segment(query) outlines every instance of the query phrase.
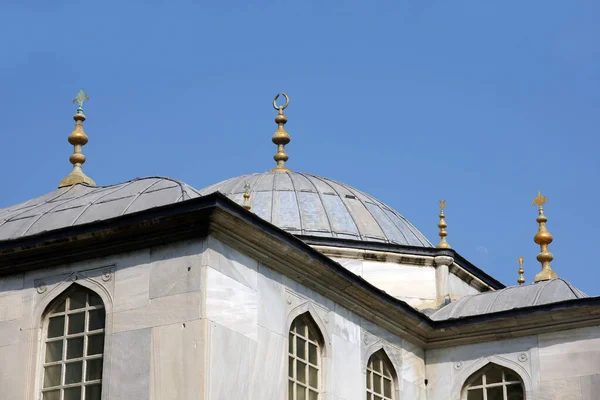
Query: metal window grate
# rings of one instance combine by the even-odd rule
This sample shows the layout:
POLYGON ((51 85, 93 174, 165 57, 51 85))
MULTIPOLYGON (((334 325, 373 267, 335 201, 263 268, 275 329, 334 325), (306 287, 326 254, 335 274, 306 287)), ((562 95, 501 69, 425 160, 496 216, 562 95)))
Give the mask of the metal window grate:
POLYGON ((524 400, 524 394, 523 385, 519 376, 511 370, 495 365, 491 365, 476 373, 473 378, 470 378, 469 383, 466 387, 464 399, 469 400, 524 400))
POLYGON ((42 400, 101 400, 101 390, 104 344, 105 310, 102 301, 99 296, 86 290, 78 288, 70 293, 55 306, 51 309, 46 318, 45 350, 43 367, 42 400))
POLYGON ((393 369, 388 360, 384 358, 380 352, 377 352, 370 357, 367 367, 366 381, 367 391, 367 400, 394 400, 394 380, 392 372, 393 369))
POLYGON ((303 315, 294 320, 290 329, 289 336, 289 355, 288 360, 289 392, 288 396, 289 400, 318 400, 319 398, 321 359, 321 347, 319 341, 319 337, 312 321, 303 315))

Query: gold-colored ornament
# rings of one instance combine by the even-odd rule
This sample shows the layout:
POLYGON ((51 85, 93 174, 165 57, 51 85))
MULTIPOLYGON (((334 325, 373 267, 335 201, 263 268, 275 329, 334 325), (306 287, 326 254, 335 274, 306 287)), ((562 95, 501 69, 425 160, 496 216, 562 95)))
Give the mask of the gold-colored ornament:
POLYGON ((278 110, 278 114, 275 119, 275 121, 278 125, 278 127, 272 138, 272 142, 278 146, 278 150, 273 159, 277 162, 277 166, 270 171, 275 172, 293 172, 285 166, 285 163, 289 158, 285 151, 285 145, 289 143, 291 139, 287 132, 285 130, 284 126, 287 122, 287 119, 283 113, 283 111, 289 104, 289 98, 287 94, 282 92, 282 94, 286 100, 284 105, 278 106, 276 102, 280 95, 276 95, 273 101, 273 107, 278 110))
POLYGON ((243 202, 243 208, 249 211, 251 209, 250 202, 249 204, 251 186, 250 186, 249 182, 246 182, 244 187, 243 202))
POLYGON ((519 256, 518 259, 519 265, 519 269, 518 271, 519 277, 517 281, 520 286, 521 286, 525 283, 525 279, 523 275, 524 274, 523 263, 524 260, 522 256, 519 256))
POLYGON ((447 233, 446 229, 447 225, 445 221, 445 217, 444 210, 446 206, 444 199, 439 201, 440 208, 440 212, 439 216, 440 220, 438 226, 440 230, 439 235, 441 239, 439 243, 437 244, 436 248, 447 248, 447 249, 451 248, 450 244, 446 240, 447 233))
POLYGON ((559 276, 551 269, 550 264, 553 259, 553 254, 548 251, 548 245, 553 241, 553 237, 547 229, 546 226, 547 218, 544 214, 543 205, 548 202, 547 198, 541 194, 540 190, 533 201, 532 205, 537 205, 539 208, 538 216, 535 220, 539 223, 539 227, 533 241, 540 246, 541 252, 537 255, 537 259, 542 265, 542 269, 535 277, 534 282, 544 281, 557 278, 559 276))
POLYGON ((75 125, 74 129, 68 138, 69 143, 74 146, 74 152, 70 157, 70 161, 73 165, 73 170, 66 177, 62 179, 58 186, 59 188, 69 186, 80 183, 83 183, 91 186, 95 186, 95 182, 82 171, 82 166, 85 162, 86 158, 82 153, 82 147, 88 142, 88 138, 83 129, 83 122, 87 119, 83 113, 83 105, 84 101, 89 100, 89 96, 81 89, 73 101, 73 103, 77 102, 79 104, 75 116, 74 114, 75 125))

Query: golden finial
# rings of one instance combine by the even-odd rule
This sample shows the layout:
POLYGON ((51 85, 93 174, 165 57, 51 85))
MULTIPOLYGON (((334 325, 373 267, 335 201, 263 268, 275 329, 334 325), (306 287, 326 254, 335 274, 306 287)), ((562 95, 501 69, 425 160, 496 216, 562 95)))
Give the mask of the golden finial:
POLYGON ((291 139, 287 132, 285 130, 284 126, 287 121, 287 119, 283 113, 283 111, 289 104, 289 98, 287 94, 282 92, 282 94, 285 98, 285 104, 279 107, 276 102, 280 95, 276 95, 273 101, 273 107, 278 110, 278 114, 275 119, 275 121, 278 125, 278 127, 272 138, 272 142, 278 146, 278 150, 273 159, 277 162, 277 166, 270 171, 275 172, 290 172, 292 171, 285 167, 285 163, 289 158, 284 149, 285 145, 289 143, 291 139))
POLYGON ((447 225, 445 221, 445 217, 444 210, 446 205, 445 204, 445 200, 441 200, 439 201, 440 207, 440 212, 439 216, 440 220, 438 227, 440 228, 439 235, 441 239, 439 243, 438 243, 436 247, 439 248, 451 248, 450 244, 446 241, 447 231, 444 229, 448 226, 447 225))
POLYGON ((547 218, 544 214, 543 204, 547 203, 548 199, 539 192, 533 201, 532 205, 538 205, 539 209, 539 214, 536 220, 539 224, 539 228, 534 238, 534 242, 540 246, 541 252, 537 255, 537 259, 542 265, 542 269, 535 277, 534 282, 544 281, 557 278, 557 273, 550 268, 550 263, 553 259, 553 255, 548 250, 548 245, 553 241, 553 237, 549 232, 546 227, 547 218))
POLYGON ((82 164, 86 162, 86 158, 81 151, 83 146, 88 142, 88 138, 83 129, 83 123, 86 118, 83 112, 83 105, 84 101, 89 100, 89 96, 81 89, 73 101, 73 103, 78 103, 77 113, 73 117, 75 121, 75 128, 69 136, 68 139, 69 143, 74 146, 74 152, 70 157, 70 161, 73 165, 73 169, 71 173, 66 176, 59 184, 59 188, 80 183, 84 183, 91 186, 95 186, 95 182, 82 171, 82 164))
POLYGON ((249 203, 251 186, 250 186, 249 182, 246 182, 244 187, 243 202, 243 208, 250 211, 251 207, 249 203))
POLYGON ((519 265, 519 269, 518 271, 519 277, 517 281, 520 286, 524 284, 525 283, 525 279, 523 275, 524 274, 523 263, 524 260, 522 256, 519 256, 518 259, 519 265))

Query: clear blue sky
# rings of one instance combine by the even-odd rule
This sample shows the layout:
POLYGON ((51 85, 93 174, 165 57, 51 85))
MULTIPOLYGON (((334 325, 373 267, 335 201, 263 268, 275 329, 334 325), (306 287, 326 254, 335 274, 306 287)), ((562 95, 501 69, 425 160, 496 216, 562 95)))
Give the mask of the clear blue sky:
POLYGON ((540 248, 531 240, 537 229, 536 210, 530 203, 540 188, 550 200, 546 208, 556 272, 589 294, 599 295, 600 269, 597 265, 598 216, 598 128, 600 124, 600 2, 594 0, 569 2, 547 1, 252 1, 5 1, 0 6, 0 135, 0 208, 52 191, 70 169, 68 135, 73 128, 71 100, 82 86, 92 97, 85 107, 89 144, 84 147, 85 171, 100 184, 111 184, 142 176, 173 176, 199 189, 226 178, 272 168, 275 146, 269 141, 275 129, 272 97, 281 90, 291 95, 287 128, 293 140, 287 147, 290 168, 339 180, 373 195, 402 213, 433 242, 437 242, 437 200, 447 199, 448 242, 461 254, 508 285, 516 283, 519 254, 525 257, 526 280, 530 282, 540 267, 535 258, 540 248))

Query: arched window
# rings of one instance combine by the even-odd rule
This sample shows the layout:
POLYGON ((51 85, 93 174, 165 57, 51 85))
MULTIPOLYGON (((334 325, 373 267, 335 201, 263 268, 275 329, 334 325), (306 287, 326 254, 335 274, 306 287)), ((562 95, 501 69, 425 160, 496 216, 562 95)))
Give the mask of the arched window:
POLYGON ((44 324, 45 329, 43 361, 42 400, 100 400, 102 387, 102 377, 104 342, 105 314, 104 306, 100 297, 77 284, 51 303, 46 312, 44 324))
POLYGON ((366 376, 367 400, 395 400, 395 371, 389 359, 383 350, 379 350, 370 357, 367 365, 366 376))
POLYGON ((521 378, 513 371, 495 364, 489 364, 484 367, 472 375, 467 381, 463 390, 462 400, 524 400, 524 387, 521 378))
POLYGON ((318 400, 321 386, 322 356, 322 341, 321 336, 314 322, 307 312, 297 317, 291 325, 289 333, 289 355, 288 359, 289 383, 289 400, 318 400))

